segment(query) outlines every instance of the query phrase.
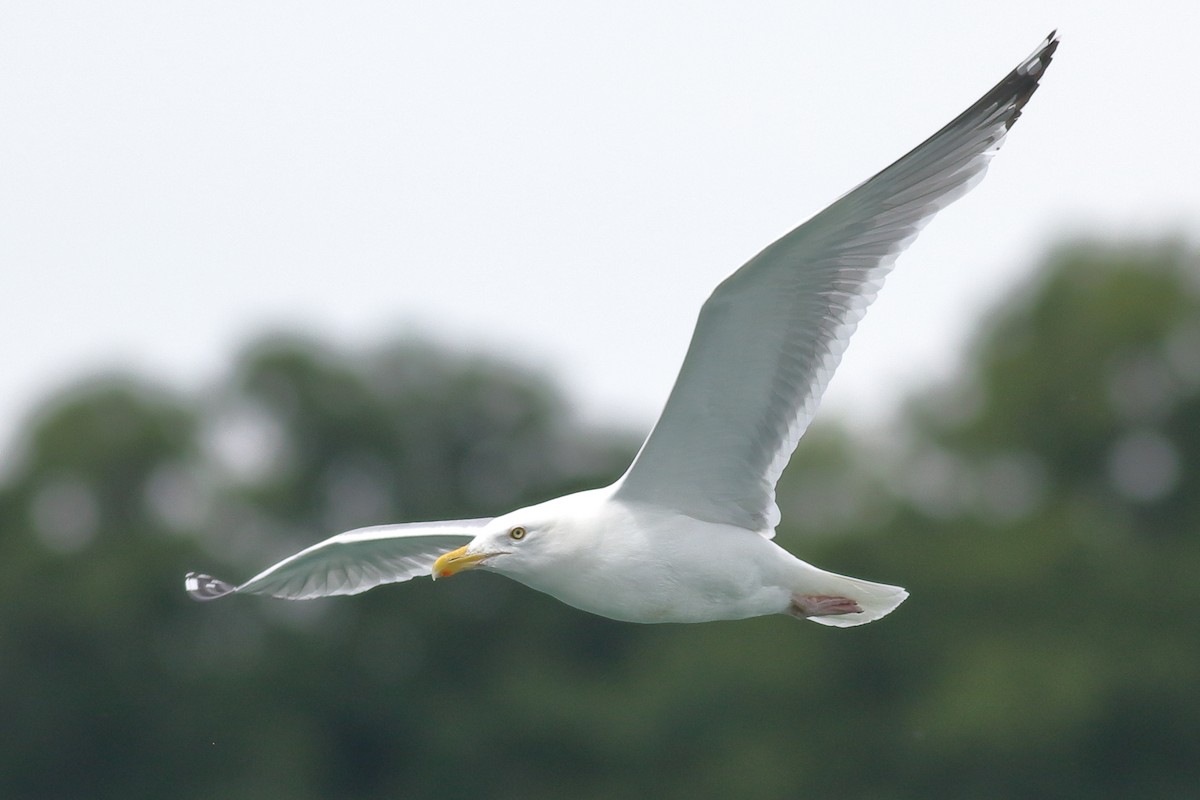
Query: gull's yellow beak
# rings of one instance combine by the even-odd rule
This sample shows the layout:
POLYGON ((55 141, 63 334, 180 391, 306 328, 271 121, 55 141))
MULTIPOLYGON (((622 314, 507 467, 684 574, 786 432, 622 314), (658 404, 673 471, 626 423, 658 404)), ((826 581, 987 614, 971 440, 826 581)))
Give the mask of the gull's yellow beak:
POLYGON ((440 556, 435 562, 432 569, 432 579, 449 577, 459 572, 471 569, 476 567, 491 554, 485 553, 468 554, 466 545, 440 556))

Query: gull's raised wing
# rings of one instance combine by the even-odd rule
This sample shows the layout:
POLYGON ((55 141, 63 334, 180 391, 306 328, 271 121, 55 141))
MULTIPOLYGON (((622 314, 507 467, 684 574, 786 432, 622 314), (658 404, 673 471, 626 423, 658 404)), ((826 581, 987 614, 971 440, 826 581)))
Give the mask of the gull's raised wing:
POLYGON ((1054 32, 1041 46, 981 99, 918 147, 770 246, 723 282, 705 303, 679 375, 659 421, 615 491, 623 500, 661 505, 707 521, 732 524, 770 535, 780 516, 773 495, 777 479, 811 419, 851 335, 897 257, 935 213, 975 186, 1034 90, 1059 45, 1054 32))
POLYGON ((280 598, 297 600, 328 596, 357 594, 386 583, 403 582, 422 575, 428 575, 438 556, 469 543, 490 520, 475 519, 441 522, 411 523, 368 527, 339 534, 299 552, 270 567, 244 583, 236 586, 208 575, 189 573, 185 578, 185 590, 196 600, 212 600, 232 593, 268 595, 280 598))

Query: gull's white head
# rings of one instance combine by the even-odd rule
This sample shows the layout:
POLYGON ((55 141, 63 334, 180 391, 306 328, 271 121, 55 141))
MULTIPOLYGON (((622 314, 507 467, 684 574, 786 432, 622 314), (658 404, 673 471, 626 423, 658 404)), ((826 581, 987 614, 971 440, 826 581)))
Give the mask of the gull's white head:
POLYGON ((569 496, 535 506, 518 510, 493 519, 468 545, 444 554, 437 559, 432 569, 432 576, 435 580, 450 577, 462 571, 480 568, 500 573, 519 580, 526 575, 547 574, 562 566, 579 547, 579 526, 572 523, 574 519, 569 496))

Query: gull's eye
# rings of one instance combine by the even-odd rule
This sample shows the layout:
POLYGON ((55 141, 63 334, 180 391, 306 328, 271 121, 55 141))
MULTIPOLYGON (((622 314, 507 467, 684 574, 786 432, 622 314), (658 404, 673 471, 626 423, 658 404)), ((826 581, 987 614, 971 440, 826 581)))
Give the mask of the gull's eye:
POLYGON ((527 532, 525 528, 520 526, 517 526, 510 529, 509 534, 510 538, 515 541, 519 541, 525 537, 527 532))

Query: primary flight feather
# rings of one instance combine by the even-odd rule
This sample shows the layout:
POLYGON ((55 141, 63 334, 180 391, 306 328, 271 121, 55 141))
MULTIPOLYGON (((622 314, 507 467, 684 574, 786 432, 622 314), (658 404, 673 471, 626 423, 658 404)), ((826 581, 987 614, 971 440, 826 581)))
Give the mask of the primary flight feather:
POLYGON ((780 516, 774 496, 776 482, 811 419, 851 335, 894 262, 933 215, 976 184, 1037 86, 1059 44, 1055 33, 982 98, 915 149, 758 254, 719 286, 703 306, 685 361, 660 418, 627 472, 611 486, 569 495, 490 519, 384 525, 337 534, 272 566, 239 586, 191 572, 184 581, 190 596, 206 601, 234 593, 301 599, 353 593, 427 574, 439 579, 473 568, 501 573, 583 610, 631 622, 695 622, 782 613, 843 628, 886 616, 908 596, 904 589, 834 574, 802 562, 771 541, 780 516))

